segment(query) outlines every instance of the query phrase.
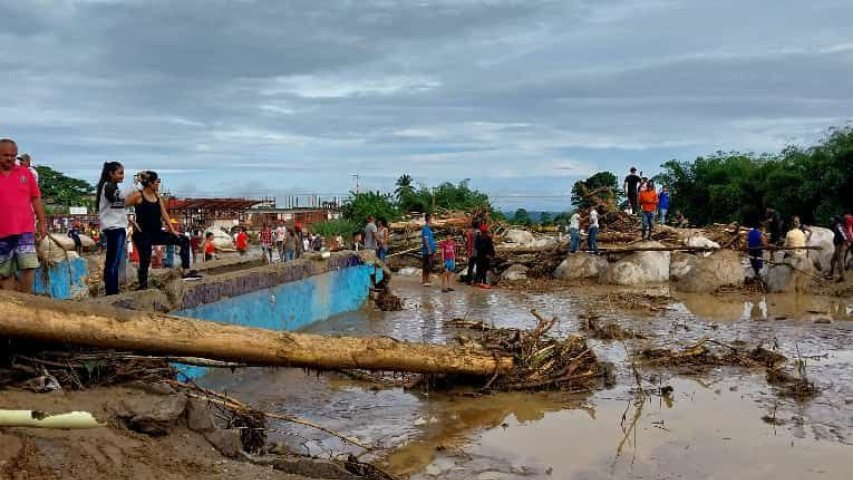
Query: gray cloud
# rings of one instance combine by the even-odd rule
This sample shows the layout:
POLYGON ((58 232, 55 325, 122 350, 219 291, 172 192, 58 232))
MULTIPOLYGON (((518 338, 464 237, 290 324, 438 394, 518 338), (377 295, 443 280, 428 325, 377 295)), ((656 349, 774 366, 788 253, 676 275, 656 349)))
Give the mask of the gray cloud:
POLYGON ((566 202, 567 188, 575 178, 604 168, 620 172, 633 163, 650 172, 670 157, 688 158, 720 149, 768 150, 816 140, 828 127, 849 123, 853 109, 853 35, 847 20, 853 17, 851 2, 779 0, 714 2, 655 0, 558 1, 484 0, 389 1, 161 0, 11 0, 0 5, 0 66, 9 80, 0 93, 0 135, 14 137, 40 161, 94 180, 100 161, 119 158, 131 169, 158 168, 168 173, 167 184, 180 193, 344 192, 353 187, 351 173, 361 173, 365 187, 388 189, 395 176, 406 171, 425 183, 467 178, 509 204, 566 202))

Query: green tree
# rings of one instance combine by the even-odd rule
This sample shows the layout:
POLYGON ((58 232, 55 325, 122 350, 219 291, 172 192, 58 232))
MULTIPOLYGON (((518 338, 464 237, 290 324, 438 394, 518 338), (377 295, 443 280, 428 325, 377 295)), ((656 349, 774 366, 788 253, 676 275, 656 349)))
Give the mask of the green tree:
POLYGON ((588 208, 592 206, 596 203, 610 203, 615 205, 619 193, 618 184, 618 179, 614 174, 608 171, 604 171, 596 173, 585 180, 575 182, 572 188, 571 195, 571 203, 579 208, 588 208))
POLYGON ((817 145, 806 148, 790 146, 775 154, 754 155, 737 152, 720 152, 688 162, 671 160, 661 165, 664 170, 657 178, 658 184, 670 186, 671 196, 671 211, 680 210, 695 224, 701 225, 714 222, 750 222, 762 217, 767 207, 776 208, 786 221, 793 215, 798 215, 807 224, 826 224, 833 215, 853 210, 853 134, 853 126, 841 129, 832 129, 817 145))
POLYGON ((51 203, 66 206, 85 206, 92 208, 94 204, 94 199, 95 187, 86 181, 67 176, 66 175, 47 166, 38 166, 37 169, 39 176, 39 184, 43 197, 47 203, 51 203))
POLYGON ((550 226, 554 224, 554 222, 551 216, 548 212, 542 212, 539 219, 539 224, 543 226, 550 226))
POLYGON ((523 208, 520 208, 515 211, 512 221, 513 224, 528 226, 533 224, 532 218, 527 210, 523 208))
POLYGON ((366 223, 368 216, 372 215, 378 218, 386 218, 389 222, 399 219, 399 212, 392 195, 378 192, 363 192, 359 193, 351 192, 351 196, 349 200, 345 202, 341 209, 342 217, 349 222, 353 222, 357 225, 363 225, 366 223))

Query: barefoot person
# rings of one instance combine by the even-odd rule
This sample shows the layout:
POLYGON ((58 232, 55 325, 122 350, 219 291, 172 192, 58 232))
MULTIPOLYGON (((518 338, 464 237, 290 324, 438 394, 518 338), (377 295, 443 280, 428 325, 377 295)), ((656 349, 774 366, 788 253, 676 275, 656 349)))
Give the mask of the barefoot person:
POLYGON ((119 186, 124 180, 124 168, 120 162, 105 162, 102 169, 96 192, 96 209, 99 215, 100 228, 106 244, 106 257, 104 267, 104 280, 106 295, 115 295, 119 293, 119 285, 120 271, 124 265, 125 255, 126 231, 128 223, 125 200, 119 186))
POLYGON ((476 278, 475 282, 479 288, 487 289, 491 288, 488 282, 488 272, 495 254, 494 242, 489 232, 489 226, 484 223, 480 225, 480 232, 476 240, 477 259, 476 270, 476 278))
POLYGON ((154 171, 143 171, 136 176, 143 188, 130 194, 126 203, 135 207, 135 215, 136 221, 135 232, 132 236, 133 241, 138 249, 139 260, 138 277, 138 289, 143 290, 148 288, 148 277, 153 245, 176 245, 180 247, 183 279, 198 279, 199 275, 194 271, 190 270, 190 253, 189 240, 183 235, 178 234, 171 223, 167 221, 169 217, 164 204, 159 195, 160 178, 154 171), (167 231, 163 230, 164 223, 167 231))
POLYGON ((0 290, 18 290, 25 293, 31 293, 34 279, 34 271, 39 265, 36 247, 38 241, 47 235, 47 225, 38 184, 28 168, 20 166, 15 163, 18 152, 17 144, 12 139, 0 139, 0 290))

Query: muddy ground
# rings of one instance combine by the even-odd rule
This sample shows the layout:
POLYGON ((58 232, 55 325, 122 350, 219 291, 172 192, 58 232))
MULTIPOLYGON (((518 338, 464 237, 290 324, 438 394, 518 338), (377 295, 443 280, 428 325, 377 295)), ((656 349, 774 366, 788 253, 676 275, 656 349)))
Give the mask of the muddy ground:
MULTIPOLYGON (((613 388, 572 395, 557 392, 479 394, 473 389, 442 391, 388 387, 349 379, 337 374, 319 374, 294 370, 248 369, 232 373, 220 370, 204 378, 205 385, 229 391, 264 407, 306 417, 377 446, 380 451, 364 455, 395 473, 416 478, 742 478, 848 478, 853 442, 853 321, 853 301, 850 297, 766 295, 739 292, 714 295, 672 295, 666 285, 641 290, 594 285, 572 286, 554 284, 531 291, 510 289, 474 290, 460 285, 455 292, 442 294, 437 287, 423 288, 413 279, 396 278, 392 285, 408 306, 403 312, 360 311, 344 315, 308 327, 312 333, 352 335, 384 335, 413 341, 448 342, 459 332, 443 323, 454 318, 481 320, 500 326, 534 327, 532 308, 559 319, 555 334, 578 333, 589 317, 615 324, 644 338, 621 340, 589 340, 599 357, 615 364, 616 384, 613 388), (764 369, 720 366, 674 368, 637 364, 645 396, 639 398, 630 359, 642 349, 686 347, 703 338, 745 347, 758 345, 804 361, 807 377, 820 391, 814 398, 794 399, 768 383, 764 369)), ((364 453, 306 429, 280 424, 271 436, 307 453, 333 455, 341 452, 364 453)))
MULTIPOLYGON (((743 291, 706 295, 671 294, 667 285, 643 289, 544 282, 532 288, 500 288, 486 292, 459 285, 456 292, 441 293, 439 287, 423 288, 413 279, 396 277, 391 286, 405 300, 406 310, 389 313, 367 308, 312 325, 307 332, 346 335, 384 335, 412 341, 452 342, 459 331, 444 324, 455 317, 483 321, 500 326, 532 328, 537 322, 530 309, 558 318, 553 334, 581 333, 592 318, 600 325, 617 325, 632 337, 620 340, 589 339, 589 343, 599 358, 614 364, 615 386, 582 393, 480 393, 475 385, 453 390, 408 389, 352 379, 341 374, 258 368, 214 371, 203 378, 202 385, 232 394, 265 410, 301 416, 376 447, 368 453, 315 430, 286 423, 270 423, 270 439, 298 452, 329 457, 353 452, 401 476, 420 479, 609 478, 848 478, 853 442, 853 300, 848 296, 765 295, 743 291), (819 392, 813 398, 793 398, 767 381, 765 369, 725 366, 653 365, 631 360, 644 349, 688 347, 703 338, 750 348, 758 344, 801 362, 819 392)), ((282 479, 299 478, 222 457, 204 437, 178 421, 170 434, 154 437, 131 431, 115 414, 125 402, 157 403, 163 397, 137 387, 110 387, 83 391, 42 394, 8 390, 0 392, 0 407, 54 411, 87 410, 109 423, 107 428, 79 431, 0 429, 0 478, 259 478, 282 479)))
POLYGON ((137 406, 149 407, 160 404, 163 410, 171 409, 174 397, 139 386, 106 387, 77 391, 59 391, 43 394, 20 390, 0 390, 0 407, 7 409, 31 409, 54 413, 82 410, 92 413, 106 427, 81 430, 58 430, 27 428, 0 428, 0 479, 21 480, 48 479, 142 479, 147 480, 174 479, 299 480, 305 477, 288 475, 264 467, 229 459, 221 455, 202 434, 191 430, 178 418, 168 433, 150 435, 133 431, 119 417, 137 406))

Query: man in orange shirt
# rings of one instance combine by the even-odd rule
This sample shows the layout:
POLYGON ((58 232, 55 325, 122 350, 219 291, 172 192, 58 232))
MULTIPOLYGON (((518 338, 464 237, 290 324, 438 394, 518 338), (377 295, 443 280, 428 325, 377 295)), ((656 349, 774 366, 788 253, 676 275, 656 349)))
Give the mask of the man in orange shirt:
POLYGON ((639 201, 642 212, 642 240, 651 240, 651 231, 654 225, 655 217, 657 210, 659 201, 658 194, 656 193, 654 184, 650 181, 649 181, 639 195, 639 201))

